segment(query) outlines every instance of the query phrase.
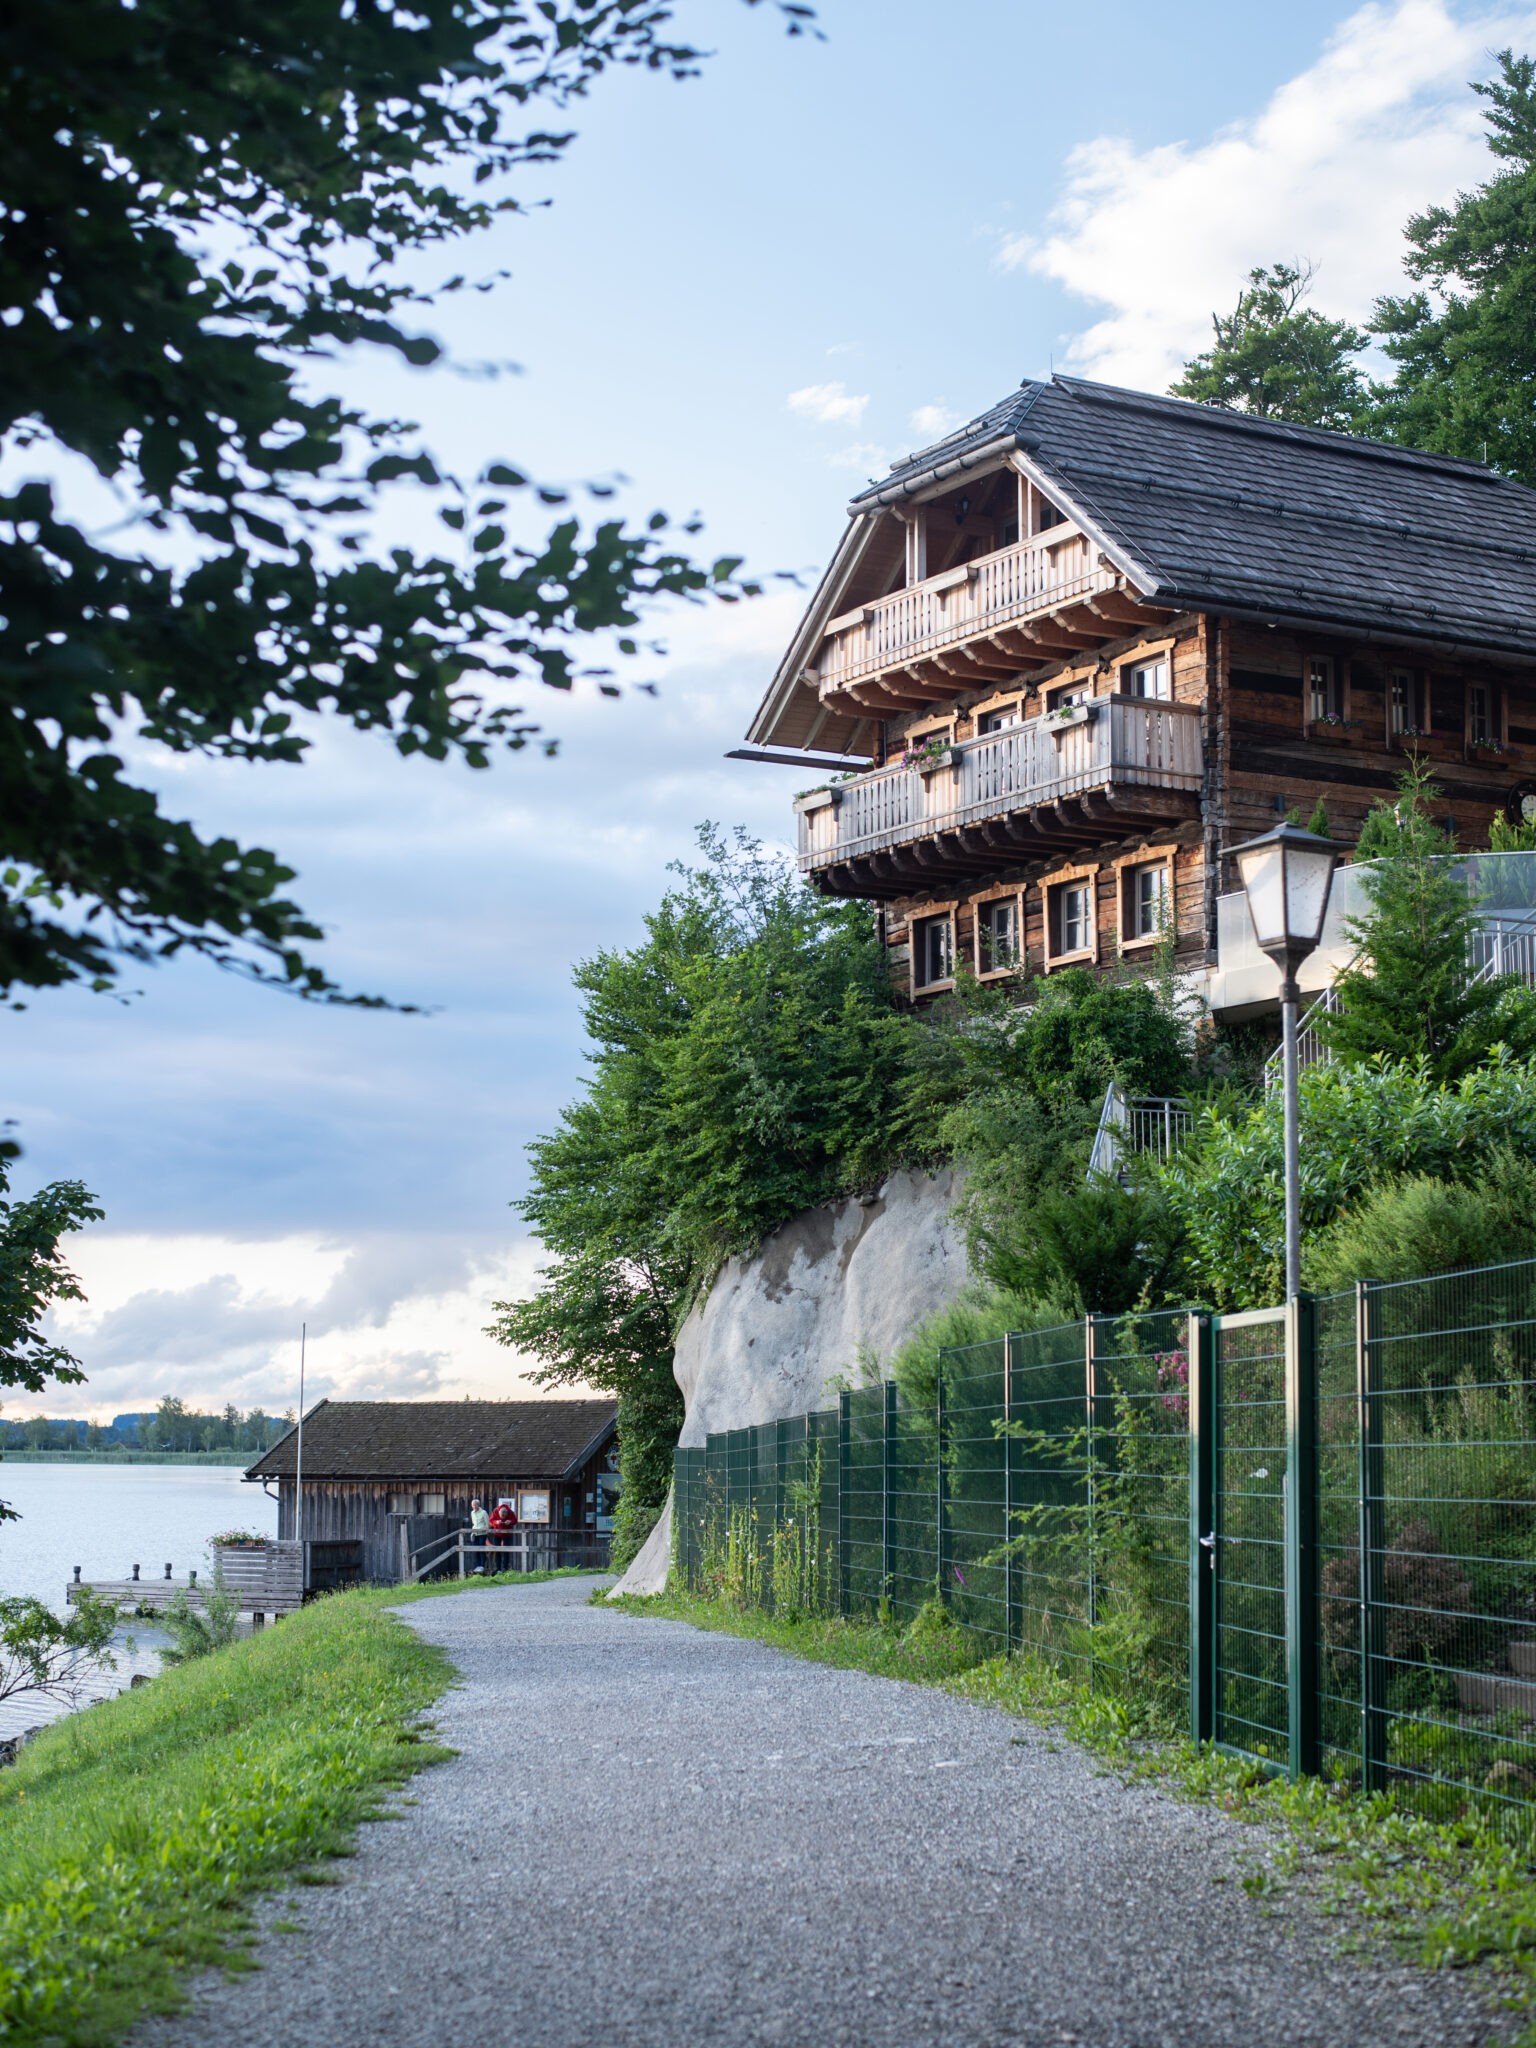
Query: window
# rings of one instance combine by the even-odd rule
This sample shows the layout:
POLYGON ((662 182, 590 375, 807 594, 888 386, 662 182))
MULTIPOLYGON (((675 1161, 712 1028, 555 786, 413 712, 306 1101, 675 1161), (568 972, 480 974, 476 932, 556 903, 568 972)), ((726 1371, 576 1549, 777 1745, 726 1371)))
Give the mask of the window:
POLYGON ((1020 722, 1020 704, 1014 703, 1005 706, 995 707, 978 715, 977 728, 979 736, 996 733, 1017 726, 1020 722))
POLYGON ((1016 967, 1020 956, 1019 907, 1016 897, 1003 897, 979 904, 977 910, 978 972, 984 974, 1016 967))
POLYGON ((917 920, 913 927, 913 986, 920 988, 951 980, 953 973, 953 924, 950 916, 946 915, 917 920))
POLYGON ((1389 680, 1388 703, 1389 731, 1394 736, 1419 734, 1424 731, 1426 726, 1420 677, 1417 672, 1407 669, 1392 669, 1389 680))
POLYGON ((388 1512, 392 1515, 410 1515, 415 1513, 415 1494, 392 1492, 389 1496, 389 1505, 388 1512))
POLYGON ((1342 717, 1342 706, 1336 665, 1330 657, 1310 657, 1307 664, 1309 713, 1310 721, 1342 717))
POLYGON ((1168 658, 1164 656, 1156 660, 1130 666, 1127 675, 1127 689, 1129 694, 1136 697, 1166 701, 1171 700, 1171 672, 1168 658))
POLYGON ((1166 861, 1131 868, 1127 873, 1125 913, 1127 939, 1140 940, 1158 936, 1169 927, 1171 910, 1170 871, 1166 861))
POLYGON ((518 1514, 520 1523, 548 1524, 549 1518, 549 1495, 547 1491, 524 1491, 519 1494, 518 1514))
POLYGON ((441 1515, 447 1513, 446 1495, 440 1492, 434 1493, 423 1492, 416 1497, 418 1513, 425 1515, 441 1515))
POLYGON ((1051 893, 1053 955, 1062 957, 1088 951, 1092 945, 1092 892, 1089 880, 1061 883, 1051 893))
POLYGON ((1051 695, 1049 701, 1049 709, 1059 710, 1069 706, 1086 704, 1092 701, 1094 693, 1092 683, 1087 681, 1083 681, 1071 685, 1051 695))
POLYGON ((1492 729, 1491 703, 1492 693, 1488 685, 1472 683, 1467 686, 1467 739, 1473 745, 1490 745, 1496 737, 1492 729))
POLYGON ((1046 531, 1064 523, 1065 515, 1047 500, 1042 498, 1038 500, 1036 511, 1036 532, 1046 531))

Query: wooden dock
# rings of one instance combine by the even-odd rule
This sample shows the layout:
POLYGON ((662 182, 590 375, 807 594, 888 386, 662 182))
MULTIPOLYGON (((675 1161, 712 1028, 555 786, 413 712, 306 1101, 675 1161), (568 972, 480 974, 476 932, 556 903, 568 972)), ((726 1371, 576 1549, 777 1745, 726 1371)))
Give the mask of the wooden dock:
MULTIPOLYGON (((303 1603, 305 1568, 302 1544, 272 1541, 259 1546, 221 1549, 220 1568, 225 1592, 238 1599, 240 1611, 263 1617, 296 1611, 303 1603)), ((183 1593, 192 1605, 200 1606, 216 1584, 211 1573, 192 1571, 178 1580, 167 1564, 161 1576, 144 1577, 136 1565, 131 1578, 117 1581, 84 1580, 78 1565, 65 1591, 66 1603, 72 1603, 83 1591, 127 1609, 164 1609, 183 1593)))

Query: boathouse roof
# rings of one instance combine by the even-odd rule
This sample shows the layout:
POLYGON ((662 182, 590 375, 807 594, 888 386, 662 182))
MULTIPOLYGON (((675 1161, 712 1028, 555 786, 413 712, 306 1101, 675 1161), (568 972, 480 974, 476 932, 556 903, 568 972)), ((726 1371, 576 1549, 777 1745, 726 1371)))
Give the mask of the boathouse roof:
MULTIPOLYGON (((614 1432, 618 1405, 611 1398, 484 1401, 371 1402, 323 1400, 304 1416, 304 1478, 398 1481, 504 1478, 556 1480, 574 1476, 614 1432)), ((296 1428, 247 1469, 248 1481, 294 1477, 298 1436, 296 1428)))

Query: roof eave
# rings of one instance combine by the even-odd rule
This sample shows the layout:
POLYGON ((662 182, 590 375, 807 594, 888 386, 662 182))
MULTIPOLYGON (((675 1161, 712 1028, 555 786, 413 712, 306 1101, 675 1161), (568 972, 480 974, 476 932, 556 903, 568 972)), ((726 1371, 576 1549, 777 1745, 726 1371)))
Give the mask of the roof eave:
POLYGON ((750 744, 765 745, 772 741, 773 729, 783 715, 820 640, 825 619, 835 615, 841 595, 855 569, 873 531, 875 517, 854 515, 809 603, 794 636, 744 737, 750 744))

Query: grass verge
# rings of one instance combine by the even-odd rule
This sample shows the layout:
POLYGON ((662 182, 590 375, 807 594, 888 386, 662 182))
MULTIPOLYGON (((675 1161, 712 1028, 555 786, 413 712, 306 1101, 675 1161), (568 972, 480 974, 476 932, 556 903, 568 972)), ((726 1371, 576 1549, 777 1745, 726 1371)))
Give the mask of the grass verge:
POLYGON ((1404 1809, 1394 1791, 1365 1795, 1319 1778, 1292 1784, 1255 1766, 1185 1740, 1167 1708, 1143 1697, 1087 1692, 1044 1663, 1021 1656, 998 1657, 933 1609, 906 1627, 822 1617, 781 1618, 671 1589, 655 1597, 624 1596, 607 1604, 624 1612, 676 1620, 757 1640, 799 1657, 892 1678, 934 1685, 1054 1729, 1100 1755, 1120 1775, 1212 1803, 1266 1832, 1241 1881, 1252 1896, 1270 1900, 1300 1884, 1322 1909, 1354 1927, 1371 1926, 1405 1958, 1429 1969, 1491 1964, 1505 2003, 1523 2016, 1519 2048, 1536 2048, 1536 1840, 1530 1832, 1513 1839, 1483 1818, 1432 1820, 1404 1809))
POLYGON ((383 1610, 391 1592, 335 1595, 236 1645, 162 1674, 154 1683, 67 1717, 38 1736, 0 1777, 0 2039, 91 2048, 114 2039, 143 2012, 175 2009, 186 1972, 199 1965, 249 1966, 249 1900, 281 1879, 320 1879, 323 1860, 350 1853, 358 1823, 383 1816, 388 1791, 449 1752, 425 1739, 421 1717, 453 1679, 447 1657, 383 1610))
POLYGON ((417 1600, 456 1594, 487 1587, 522 1587, 550 1581, 598 1576, 592 1569, 574 1567, 524 1573, 519 1571, 483 1576, 426 1581, 413 1585, 374 1590, 366 1596, 389 1606, 408 1604, 417 1600))

